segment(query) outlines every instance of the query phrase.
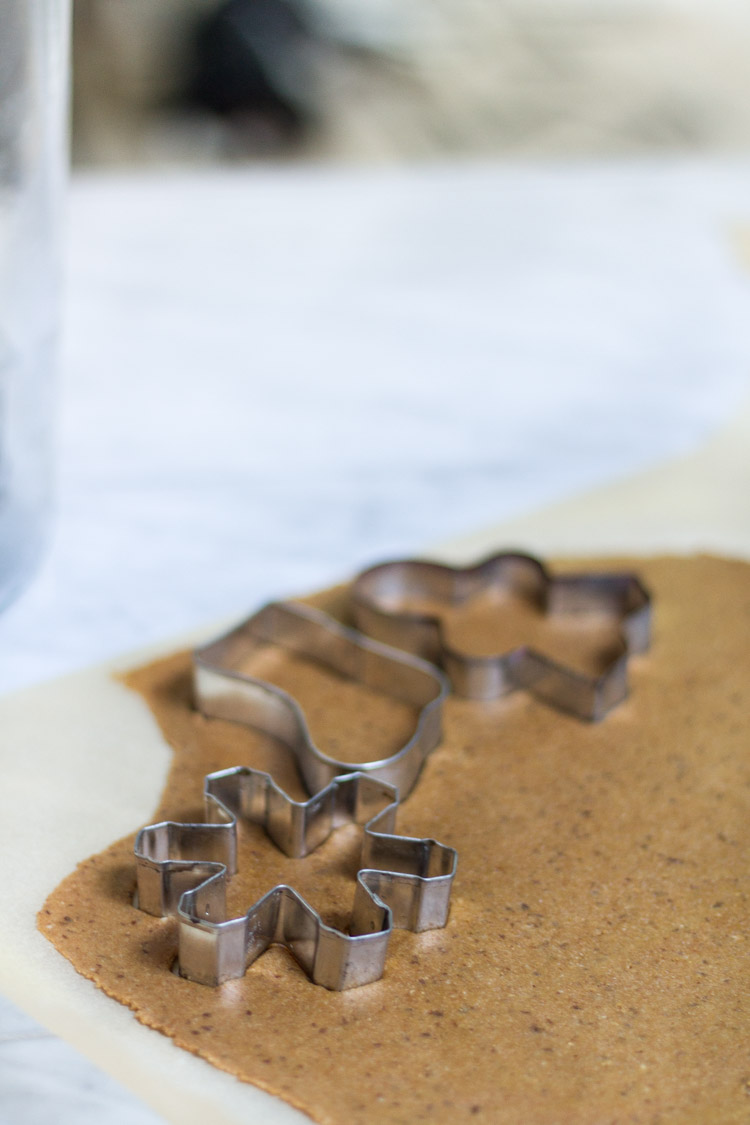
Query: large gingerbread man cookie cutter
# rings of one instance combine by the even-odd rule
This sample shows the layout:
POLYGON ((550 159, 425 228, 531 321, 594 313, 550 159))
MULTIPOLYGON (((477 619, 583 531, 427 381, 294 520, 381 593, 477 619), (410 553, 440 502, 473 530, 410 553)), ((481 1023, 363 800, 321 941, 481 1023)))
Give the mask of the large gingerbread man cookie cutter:
POLYGON ((628 695, 628 658, 647 649, 650 643, 651 597, 635 574, 610 572, 552 575, 540 560, 524 553, 501 552, 471 566, 457 568, 418 559, 387 562, 363 571, 352 584, 351 601, 355 623, 363 632, 387 644, 435 663, 445 671, 456 694, 474 700, 491 700, 521 688, 554 707, 586 720, 599 720, 628 695), (439 612, 425 612, 412 608, 420 601, 447 608, 459 606, 490 589, 522 597, 548 615, 578 615, 594 612, 616 621, 620 630, 619 645, 600 674, 591 676, 565 666, 527 645, 481 657, 464 652, 449 643, 439 612))

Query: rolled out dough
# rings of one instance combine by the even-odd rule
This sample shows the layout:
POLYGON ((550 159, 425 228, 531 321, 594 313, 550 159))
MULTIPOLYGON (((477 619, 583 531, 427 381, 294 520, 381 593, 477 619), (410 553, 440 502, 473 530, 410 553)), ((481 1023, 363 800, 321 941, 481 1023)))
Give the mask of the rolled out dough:
MULTIPOLYGON (((399 814, 399 831, 412 836, 436 836, 459 850, 460 864, 448 927, 426 934, 395 933, 383 981, 341 995, 312 985, 284 950, 271 949, 239 980, 213 990, 181 979, 169 970, 177 951, 173 920, 149 918, 133 907, 133 835, 89 859, 50 896, 39 916, 40 930, 87 976, 185 1049, 291 1102, 323 1125, 400 1125, 420 1121, 457 1125, 479 1119, 516 1125, 574 1119, 583 1125, 609 1120, 745 1122, 750 1074, 750 1012, 744 1002, 750 923, 750 763, 747 756, 750 564, 703 556, 638 560, 635 566, 656 600, 653 648, 631 662, 632 696, 598 725, 562 715, 521 693, 489 704, 450 698, 445 705, 444 738, 399 814)), ((156 819, 196 820, 205 772, 238 764, 274 769, 272 740, 234 724, 205 719, 192 708, 189 655, 181 653, 132 672, 126 681, 147 699, 175 756, 156 819)), ((368 757, 388 756, 404 742, 416 717, 394 701, 273 649, 247 670, 281 683, 300 700, 318 746, 348 758, 348 746, 368 745, 368 757)), ((287 860, 258 829, 247 829, 231 891, 230 912, 238 914, 278 881, 292 883, 335 925, 346 926, 360 841, 343 829, 305 860, 287 860)), ((495 625, 488 608, 468 618, 473 640, 484 649, 495 625)), ((314 600, 330 611, 345 612, 346 598, 339 589, 314 600)), ((630 559, 574 567, 635 569, 630 559)), ((585 651, 585 629, 572 638, 585 651)))

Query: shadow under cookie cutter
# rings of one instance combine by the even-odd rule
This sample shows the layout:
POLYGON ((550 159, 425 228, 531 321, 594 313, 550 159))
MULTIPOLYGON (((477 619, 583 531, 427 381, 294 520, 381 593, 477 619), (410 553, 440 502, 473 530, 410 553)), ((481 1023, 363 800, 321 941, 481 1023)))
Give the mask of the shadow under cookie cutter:
POLYGON ((503 552, 472 566, 460 568, 419 560, 390 561, 363 571, 351 587, 351 602, 355 623, 361 631, 387 644, 417 655, 444 668, 455 694, 474 700, 490 700, 522 687, 550 705, 586 720, 599 720, 627 696, 627 668, 629 655, 644 652, 650 644, 651 598, 636 575, 629 573, 590 573, 553 576, 539 560, 526 554, 503 552), (573 670, 526 646, 487 656, 470 655, 448 645, 438 613, 410 611, 409 602, 421 598, 447 606, 456 606, 493 587, 523 597, 548 614, 577 614, 594 611, 617 620, 620 630, 620 647, 602 673, 593 676, 573 670))
POLYGON ((394 926, 421 931, 445 926, 457 860, 456 851, 431 839, 417 839, 393 835, 399 795, 393 786, 360 772, 338 777, 304 803, 291 800, 266 773, 242 767, 208 774, 203 785, 207 824, 164 822, 141 829, 135 844, 138 880, 138 907, 157 916, 176 914, 179 922, 179 972, 197 983, 215 986, 241 975, 272 943, 284 944, 315 984, 339 991, 372 982, 382 977, 390 934, 394 926), (226 918, 226 881, 237 870, 237 826, 240 819, 262 824, 275 843, 288 855, 305 855, 344 823, 364 823, 364 836, 349 934, 324 924, 320 916, 291 886, 277 885, 240 917, 226 918))
POLYGON ((340 774, 363 772, 396 787, 402 801, 412 790, 427 756, 441 740, 442 705, 450 687, 438 669, 411 653, 398 651, 345 627, 321 611, 297 602, 271 603, 215 641, 196 649, 193 655, 193 680, 196 705, 204 715, 243 723, 279 739, 292 750, 308 792, 316 794, 340 774), (266 681, 243 673, 240 666, 255 650, 272 643, 332 669, 336 673, 420 709, 413 736, 395 754, 361 763, 329 757, 314 744, 301 708, 289 694, 266 681))

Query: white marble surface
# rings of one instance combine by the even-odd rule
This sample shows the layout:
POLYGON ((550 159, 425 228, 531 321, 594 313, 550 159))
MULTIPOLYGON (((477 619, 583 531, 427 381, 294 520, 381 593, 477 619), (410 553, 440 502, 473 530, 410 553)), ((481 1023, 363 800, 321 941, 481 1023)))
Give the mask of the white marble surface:
POLYGON ((103 1073, 65 1042, 45 1031, 3 999, 0 1003, 0 1124, 12 1125, 92 1125, 158 1125, 163 1119, 103 1073))
MULTIPOLYGON (((209 619, 241 612, 268 597, 322 584, 385 555, 414 551, 688 450, 729 417, 750 388, 750 277, 743 271, 735 230, 750 227, 750 164, 424 167, 386 170, 294 169, 79 178, 72 185, 69 285, 61 418, 59 516, 49 556, 29 590, 0 620, 0 691, 23 686, 209 619)), ((7 1006, 0 1008, 0 1122, 152 1122, 155 1118, 59 1042, 7 1006)))

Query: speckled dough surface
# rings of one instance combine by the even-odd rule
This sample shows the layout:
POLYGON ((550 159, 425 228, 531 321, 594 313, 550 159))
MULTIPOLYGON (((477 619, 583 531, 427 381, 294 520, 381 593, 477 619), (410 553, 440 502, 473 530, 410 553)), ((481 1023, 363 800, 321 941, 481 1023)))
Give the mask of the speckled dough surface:
MULTIPOLYGON (((440 838, 461 856, 448 928, 421 935, 395 932, 383 981, 342 994, 314 987, 283 949, 270 950, 240 979, 213 991, 170 973, 175 953, 174 922, 145 916, 131 905, 135 875, 132 835, 84 863, 57 888, 39 913, 39 928, 82 973, 186 1049, 282 1097, 326 1125, 483 1121, 513 1125, 748 1122, 750 1118, 749 916, 750 862, 750 756, 748 752, 750 564, 702 557, 606 564, 635 567, 655 595, 653 650, 631 662, 631 698, 597 726, 564 716, 520 693, 492 704, 447 700, 444 739, 399 815, 399 832, 440 838)), ((209 770, 241 764, 270 769, 300 797, 293 767, 272 740, 235 725, 204 719, 191 708, 188 653, 131 672, 127 683, 146 697, 175 753, 169 783, 153 819, 201 817, 202 777, 209 770)), ((413 717, 405 707, 270 649, 252 670, 282 683, 300 699, 319 745, 333 754, 354 756, 356 744, 392 752, 408 735, 413 717)), ((359 845, 358 830, 346 828, 304 861, 284 858, 259 830, 246 829, 230 903, 237 913, 277 881, 290 881, 335 924, 346 924, 359 845)), ((609 643, 597 627, 589 652, 581 629, 570 639, 578 661, 597 665, 597 647, 609 643)), ((345 611, 345 590, 314 599, 339 614, 345 611)), ((470 620, 477 646, 492 623, 491 611, 470 620)))

